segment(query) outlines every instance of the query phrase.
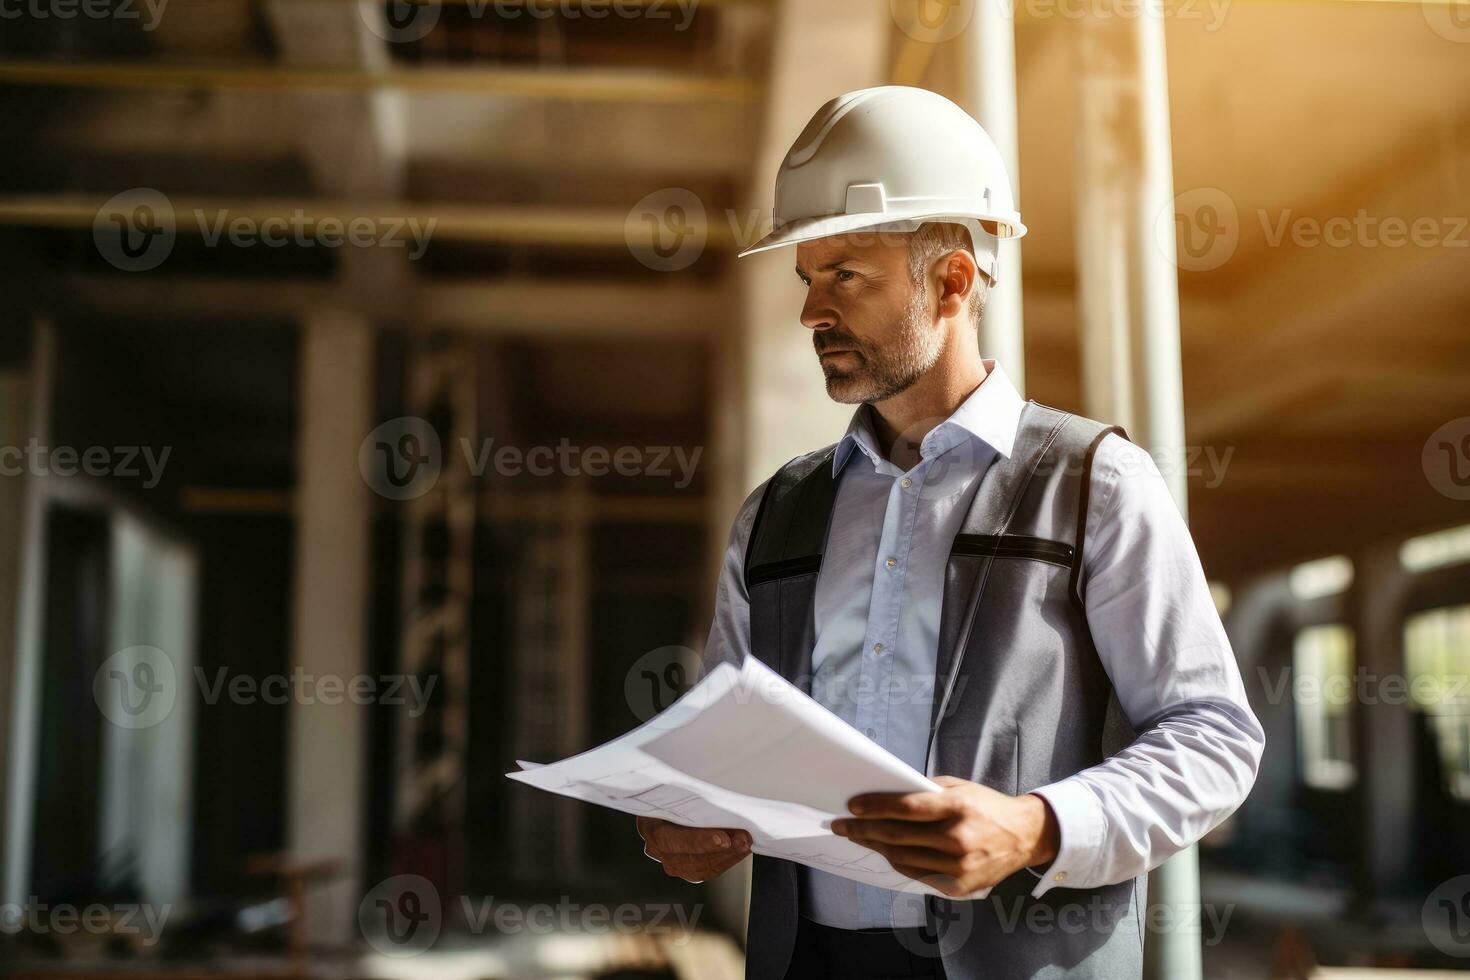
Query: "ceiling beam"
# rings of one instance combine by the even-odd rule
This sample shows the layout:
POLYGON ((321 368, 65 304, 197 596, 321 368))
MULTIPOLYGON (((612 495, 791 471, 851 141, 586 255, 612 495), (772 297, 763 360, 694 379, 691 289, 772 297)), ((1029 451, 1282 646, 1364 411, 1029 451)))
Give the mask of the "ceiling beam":
POLYGON ((654 70, 535 68, 492 66, 465 68, 394 68, 372 69, 350 66, 287 66, 267 64, 205 65, 190 66, 136 62, 77 63, 37 61, 0 61, 0 84, 20 86, 71 87, 102 89, 160 89, 282 91, 340 91, 355 92, 385 90, 501 95, 592 102, 707 103, 716 102, 752 103, 758 98, 759 86, 751 79, 654 70))
MULTIPOLYGON (((1044 26, 1050 24, 1060 27, 1077 23, 1080 15, 1076 13, 1077 7, 1064 6, 1060 0, 1012 0, 1014 17, 1018 24, 1044 26)), ((1369 5, 1374 6, 1456 6, 1465 0, 1296 0, 1323 6, 1369 5)), ((1182 8, 1197 7, 1199 0, 1163 0, 1162 5, 1166 12, 1182 8)), ((1234 0, 1243 4, 1263 6, 1280 6, 1283 0, 1234 0)), ((1120 1, 1118 10, 1135 9, 1120 1)), ((1088 8, 1106 15, 1107 7, 1088 8)), ((488 0, 454 0, 454 2, 488 2, 488 0)))
MULTIPOLYGON (((435 4, 452 7, 462 6, 482 12, 489 7, 533 7, 544 12, 535 16, 549 17, 567 8, 600 8, 606 11, 610 6, 648 8, 653 10, 677 7, 680 0, 408 0, 413 3, 424 5, 435 4)), ((768 8, 775 6, 776 0, 682 0, 685 5, 704 7, 745 7, 768 8)), ((346 4, 358 4, 364 0, 315 0, 315 2, 336 2, 346 4)))
MULTIPOLYGON (((628 210, 618 208, 499 205, 478 206, 443 203, 369 202, 258 199, 234 200, 171 198, 175 229, 182 234, 202 234, 241 219, 258 228, 268 221, 303 227, 307 235, 324 222, 340 224, 366 219, 384 230, 399 228, 399 238, 416 230, 441 241, 628 248, 628 210)), ((108 202, 80 195, 27 195, 0 199, 0 226, 81 229, 94 227, 108 202)), ((733 248, 736 234, 727 222, 707 222, 706 247, 720 252, 733 248)))
POLYGON ((349 309, 378 324, 407 323, 416 328, 457 328, 484 335, 531 337, 540 340, 649 336, 700 339, 726 327, 730 307, 724 287, 682 283, 638 284, 511 279, 487 284, 438 283, 419 280, 406 289, 374 294, 336 284, 270 281, 147 276, 65 276, 34 301, 59 314, 102 315, 124 319, 144 317, 192 320, 228 326, 252 319, 296 319, 321 308, 349 309))

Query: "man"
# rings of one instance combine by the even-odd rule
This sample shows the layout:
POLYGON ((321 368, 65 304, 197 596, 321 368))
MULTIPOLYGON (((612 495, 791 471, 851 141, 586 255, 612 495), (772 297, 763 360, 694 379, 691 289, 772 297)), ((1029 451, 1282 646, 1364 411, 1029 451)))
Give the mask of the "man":
MULTIPOLYGON (((940 784, 941 793, 859 795, 831 830, 879 853, 900 873, 937 886, 950 899, 884 890, 770 857, 755 858, 747 949, 748 977, 1135 977, 1141 974, 1147 871, 1212 830, 1240 804, 1254 780, 1264 742, 1184 522, 1150 456, 1114 428, 1023 401, 1001 368, 977 350, 976 333, 987 290, 997 279, 996 239, 1025 234, 998 152, 982 129, 953 103, 923 90, 889 86, 848 94, 822 107, 788 154, 777 182, 775 231, 750 251, 795 244, 795 270, 808 290, 800 321, 810 331, 830 398, 859 406, 839 443, 791 461, 747 499, 731 530, 706 657, 708 664, 756 655, 849 723, 940 784)), ((648 851, 670 874, 699 882, 723 873, 749 853, 744 831, 682 827, 645 818, 638 823, 648 851)))

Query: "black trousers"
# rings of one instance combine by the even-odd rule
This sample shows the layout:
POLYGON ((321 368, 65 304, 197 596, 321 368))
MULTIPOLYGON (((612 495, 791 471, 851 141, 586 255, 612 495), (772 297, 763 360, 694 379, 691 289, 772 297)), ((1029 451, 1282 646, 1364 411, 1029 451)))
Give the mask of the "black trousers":
POLYGON ((786 975, 787 980, 812 980, 818 978, 873 980, 916 980, 921 977, 942 979, 945 975, 935 939, 921 928, 890 930, 846 930, 829 927, 800 917, 792 959, 786 975))

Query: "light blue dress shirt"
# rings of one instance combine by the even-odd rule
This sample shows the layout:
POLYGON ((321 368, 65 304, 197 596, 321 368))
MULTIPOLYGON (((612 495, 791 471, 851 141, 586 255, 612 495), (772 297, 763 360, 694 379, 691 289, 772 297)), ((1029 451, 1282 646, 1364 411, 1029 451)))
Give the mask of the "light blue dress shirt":
MULTIPOLYGON (((1123 752, 1077 775, 1036 790, 1055 811, 1061 831, 1060 853, 1039 879, 1033 896, 1057 886, 1095 887, 1140 875, 1207 833, 1240 804, 1254 779, 1264 741, 1184 522, 1150 454, 1123 439, 1110 435, 1095 454, 1083 566, 1087 617, 1097 650, 1139 738, 1123 752)), ((999 365, 987 360, 988 376, 955 412, 922 438, 919 462, 905 472, 880 454, 865 405, 857 410, 832 459, 839 489, 815 596, 812 695, 818 702, 922 773, 926 767, 943 583, 950 547, 981 481, 996 458, 1011 454, 1024 402, 999 365)), ((801 914, 824 924, 847 929, 921 925, 923 905, 893 892, 804 867, 800 879, 801 914)), ((748 497, 735 522, 722 569, 705 666, 749 655, 749 602, 743 580, 743 558, 763 486, 748 497)))

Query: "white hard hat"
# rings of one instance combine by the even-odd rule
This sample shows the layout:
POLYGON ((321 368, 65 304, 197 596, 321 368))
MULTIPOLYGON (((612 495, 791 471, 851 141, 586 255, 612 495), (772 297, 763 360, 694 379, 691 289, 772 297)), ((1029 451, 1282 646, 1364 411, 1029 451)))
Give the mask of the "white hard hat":
POLYGON ((1025 234, 1000 152, 979 123, 952 101, 923 88, 886 86, 850 92, 828 102, 814 116, 787 153, 776 178, 773 232, 740 253, 740 257, 787 245, 860 231, 912 231, 929 221, 951 221, 970 229, 978 264, 995 279, 997 239, 1019 238, 1025 234))

